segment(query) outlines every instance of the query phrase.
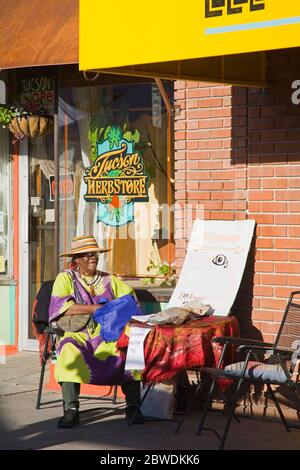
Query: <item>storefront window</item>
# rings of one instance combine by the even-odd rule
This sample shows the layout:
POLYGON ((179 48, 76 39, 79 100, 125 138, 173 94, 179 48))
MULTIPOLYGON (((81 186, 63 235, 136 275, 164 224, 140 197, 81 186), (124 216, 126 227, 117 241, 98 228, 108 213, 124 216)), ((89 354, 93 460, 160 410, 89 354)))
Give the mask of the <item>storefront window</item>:
POLYGON ((131 84, 76 87, 61 89, 59 93, 59 159, 60 183, 59 187, 60 207, 60 252, 64 252, 69 248, 72 237, 76 235, 93 234, 103 248, 111 248, 109 252, 101 256, 99 268, 127 278, 137 278, 149 276, 148 265, 153 261, 155 265, 163 261, 172 263, 174 255, 173 230, 169 221, 169 207, 173 199, 173 191, 171 174, 173 170, 168 164, 168 120, 166 111, 156 86, 151 83, 137 83, 131 84))
POLYGON ((12 248, 11 244, 12 240, 11 211, 10 177, 11 177, 9 157, 8 135, 6 130, 0 127, 0 280, 5 280, 12 277, 12 248))
POLYGON ((54 241, 54 196, 51 190, 51 184, 54 178, 53 134, 52 132, 47 135, 28 140, 30 160, 29 161, 30 178, 29 185, 29 228, 30 250, 30 267, 31 297, 30 301, 32 306, 34 298, 43 282, 54 279, 56 275, 54 256, 55 252, 54 241))

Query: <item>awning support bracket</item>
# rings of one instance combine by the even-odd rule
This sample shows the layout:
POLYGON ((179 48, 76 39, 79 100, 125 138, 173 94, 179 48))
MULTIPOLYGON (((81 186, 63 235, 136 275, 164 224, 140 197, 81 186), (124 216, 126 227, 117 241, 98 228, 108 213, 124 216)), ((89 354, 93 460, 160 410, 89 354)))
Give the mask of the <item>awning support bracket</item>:
POLYGON ((157 77, 154 77, 156 84, 160 92, 162 98, 166 107, 168 114, 173 118, 178 114, 180 113, 180 107, 178 106, 177 105, 174 109, 172 106, 168 95, 163 84, 161 79, 157 77))

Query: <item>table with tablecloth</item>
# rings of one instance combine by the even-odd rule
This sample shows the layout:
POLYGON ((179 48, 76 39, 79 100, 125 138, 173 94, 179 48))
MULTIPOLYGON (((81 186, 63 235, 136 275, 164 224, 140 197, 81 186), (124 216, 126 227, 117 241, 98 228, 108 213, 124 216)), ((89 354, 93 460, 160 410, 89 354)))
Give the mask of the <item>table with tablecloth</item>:
MULTIPOLYGON (((233 316, 222 317, 218 316, 210 316, 195 320, 192 320, 177 326, 169 325, 156 325, 152 327, 145 340, 144 345, 145 367, 142 374, 142 379, 144 383, 154 382, 158 383, 175 377, 178 372, 196 367, 207 366, 212 367, 217 365, 222 351, 222 346, 216 344, 212 344, 211 340, 217 336, 239 336, 239 331, 237 319, 233 316)), ((130 321, 126 326, 121 335, 117 343, 118 348, 125 356, 127 348, 130 334, 130 327, 134 326, 138 326, 142 328, 149 328, 149 324, 145 324, 135 321, 130 321)), ((230 363, 233 359, 233 350, 228 347, 228 353, 224 359, 224 363, 230 363)))

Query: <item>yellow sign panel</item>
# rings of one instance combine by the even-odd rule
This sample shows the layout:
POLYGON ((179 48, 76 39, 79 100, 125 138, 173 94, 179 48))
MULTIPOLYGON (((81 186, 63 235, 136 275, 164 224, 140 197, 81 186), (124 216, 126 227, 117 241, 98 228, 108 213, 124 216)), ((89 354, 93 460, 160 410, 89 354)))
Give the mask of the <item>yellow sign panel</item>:
POLYGON ((300 46, 300 0, 150 0, 146 1, 134 0, 107 2, 96 0, 80 0, 80 70, 92 70, 144 64, 156 63, 244 53, 300 46))

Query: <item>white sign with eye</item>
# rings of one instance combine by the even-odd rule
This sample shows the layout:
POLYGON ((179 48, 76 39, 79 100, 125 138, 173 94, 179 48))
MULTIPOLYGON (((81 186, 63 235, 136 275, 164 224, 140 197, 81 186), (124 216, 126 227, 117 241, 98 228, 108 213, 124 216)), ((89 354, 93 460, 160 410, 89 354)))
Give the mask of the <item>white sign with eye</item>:
POLYGON ((194 223, 188 249, 179 280, 167 307, 179 307, 196 298, 200 299, 203 303, 211 306, 214 315, 223 316, 228 315, 237 293, 244 270, 255 226, 255 220, 231 221, 208 221, 197 219, 194 223))

